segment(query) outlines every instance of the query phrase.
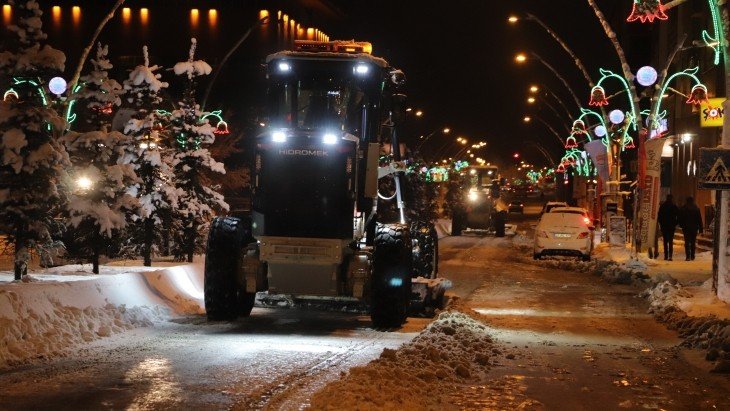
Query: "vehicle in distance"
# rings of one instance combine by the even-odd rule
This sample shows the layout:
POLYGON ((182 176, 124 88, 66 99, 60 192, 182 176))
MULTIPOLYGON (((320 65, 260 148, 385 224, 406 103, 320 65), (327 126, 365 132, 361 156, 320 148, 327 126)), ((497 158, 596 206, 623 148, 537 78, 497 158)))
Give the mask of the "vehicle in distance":
POLYGON ((554 201, 550 201, 546 203, 545 203, 542 209, 541 214, 549 213, 552 208, 559 207, 569 207, 569 205, 565 202, 554 201))
POLYGON ((574 256, 580 258, 584 261, 589 261, 593 245, 593 241, 591 233, 591 227, 581 214, 566 212, 550 212, 544 214, 536 227, 534 243, 533 256, 536 260, 549 255, 574 256))
POLYGON ((519 201, 513 201, 509 203, 508 208, 508 212, 511 213, 520 213, 520 214, 524 213, 524 203, 523 203, 519 201))

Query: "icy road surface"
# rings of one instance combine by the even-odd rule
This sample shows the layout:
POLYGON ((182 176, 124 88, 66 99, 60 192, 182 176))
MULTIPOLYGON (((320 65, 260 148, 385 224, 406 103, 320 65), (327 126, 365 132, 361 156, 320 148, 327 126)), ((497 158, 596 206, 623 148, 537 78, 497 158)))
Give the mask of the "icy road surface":
POLYGON ((175 323, 136 330, 99 342, 67 358, 45 365, 30 366, 0 373, 0 383, 4 387, 0 396, 0 409, 49 409, 57 410, 100 409, 296 409, 306 404, 311 393, 353 366, 365 363, 378 356, 385 347, 394 348, 414 337, 429 320, 413 318, 405 328, 394 332, 383 332, 370 329, 369 317, 359 315, 327 312, 255 308, 250 318, 231 323, 208 323, 201 317, 187 317, 175 323))

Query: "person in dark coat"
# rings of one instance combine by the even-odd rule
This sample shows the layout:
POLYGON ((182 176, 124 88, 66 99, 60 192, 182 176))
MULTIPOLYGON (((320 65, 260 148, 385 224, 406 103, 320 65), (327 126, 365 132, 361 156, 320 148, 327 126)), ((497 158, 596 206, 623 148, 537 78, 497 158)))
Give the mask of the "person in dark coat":
POLYGON ((687 197, 686 204, 680 209, 680 225, 682 229, 685 243, 686 261, 695 260, 696 237, 702 231, 702 219, 700 211, 692 197, 687 197))
POLYGON ((673 196, 669 194, 664 202, 660 205, 657 218, 663 238, 664 260, 672 261, 673 249, 673 240, 676 227, 678 223, 679 213, 679 208, 673 203, 673 196))

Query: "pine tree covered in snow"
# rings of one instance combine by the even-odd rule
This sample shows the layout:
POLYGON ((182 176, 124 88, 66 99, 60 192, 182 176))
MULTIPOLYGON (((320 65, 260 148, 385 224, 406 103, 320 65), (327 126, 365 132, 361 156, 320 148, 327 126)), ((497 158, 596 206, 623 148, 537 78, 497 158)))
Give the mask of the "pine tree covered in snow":
POLYGON ((82 87, 73 95, 77 117, 73 131, 60 138, 69 154, 73 167, 70 173, 75 187, 70 191, 68 205, 69 225, 73 227, 75 243, 81 247, 81 251, 92 257, 93 272, 98 274, 100 255, 113 236, 117 236, 127 224, 132 212, 137 211, 137 199, 127 192, 131 185, 139 182, 132 165, 122 163, 126 148, 131 145, 131 138, 116 131, 110 131, 112 113, 121 103, 120 95, 123 89, 120 84, 107 76, 112 66, 107 57, 107 47, 98 44, 96 58, 91 60, 92 69, 89 74, 81 78, 82 87))
POLYGON ((160 81, 159 66, 150 66, 146 45, 143 49, 145 63, 136 67, 124 82, 125 99, 134 114, 125 127, 124 132, 131 140, 124 158, 124 162, 133 166, 140 181, 130 188, 130 193, 138 199, 140 206, 136 220, 137 224, 130 232, 132 246, 141 245, 140 251, 146 266, 150 266, 156 238, 163 226, 170 223, 172 211, 178 206, 179 192, 175 185, 171 163, 174 152, 174 142, 165 129, 167 119, 156 111, 162 100, 158 93, 169 84, 160 81))
POLYGON ((81 88, 72 96, 75 101, 74 110, 77 117, 72 128, 77 131, 89 131, 110 130, 112 118, 116 108, 122 104, 120 96, 123 92, 122 86, 115 80, 110 78, 108 73, 113 67, 108 58, 108 47, 98 43, 95 58, 90 60, 92 70, 86 75, 81 77, 81 88))
POLYGON ((196 41, 193 37, 188 60, 174 65, 174 74, 186 77, 183 97, 177 110, 172 112, 172 130, 174 134, 177 151, 174 155, 173 163, 176 187, 180 190, 179 204, 176 213, 176 222, 180 225, 176 238, 179 249, 176 254, 185 256, 191 262, 197 245, 204 236, 199 235, 201 228, 209 222, 215 210, 228 210, 228 206, 225 202, 222 195, 207 184, 206 174, 215 173, 225 174, 224 165, 213 159, 208 149, 215 139, 215 128, 202 118, 204 114, 197 103, 195 95, 198 77, 210 74, 211 68, 204 60, 194 60, 196 41))
POLYGON ((16 35, 4 44, 5 49, 0 52, 0 84, 10 84, 15 93, 0 103, 0 230, 8 235, 15 245, 15 278, 19 279, 26 274, 30 251, 34 249, 42 255, 56 244, 50 236, 58 226, 53 220, 64 200, 62 193, 59 189, 69 162, 65 149, 53 136, 65 129, 65 122, 54 112, 47 84, 50 79, 63 71, 66 57, 62 52, 42 44, 47 36, 42 32, 41 12, 37 1, 29 0, 15 6, 14 2, 10 1, 17 13, 17 24, 7 28, 16 35))

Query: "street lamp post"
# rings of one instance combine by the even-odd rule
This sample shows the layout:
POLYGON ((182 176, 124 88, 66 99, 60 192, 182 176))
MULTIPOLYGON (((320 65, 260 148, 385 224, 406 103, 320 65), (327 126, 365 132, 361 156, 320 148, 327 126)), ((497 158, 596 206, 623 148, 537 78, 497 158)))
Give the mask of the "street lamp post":
MULTIPOLYGON (((570 93, 573 98, 578 108, 582 107, 580 101, 575 93, 567 81, 554 67, 535 52, 530 52, 530 56, 538 61, 551 71, 561 82, 566 88, 570 93)), ((520 53, 515 56, 515 61, 520 64, 527 62, 528 58, 524 53, 520 53)))
POLYGON ((433 136, 439 131, 440 131, 444 134, 449 134, 451 130, 447 127, 446 127, 442 129, 437 129, 428 134, 425 138, 422 138, 422 140, 416 148, 415 151, 419 151, 422 146, 433 136))

